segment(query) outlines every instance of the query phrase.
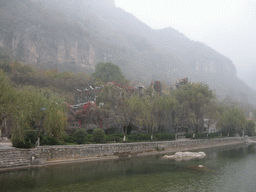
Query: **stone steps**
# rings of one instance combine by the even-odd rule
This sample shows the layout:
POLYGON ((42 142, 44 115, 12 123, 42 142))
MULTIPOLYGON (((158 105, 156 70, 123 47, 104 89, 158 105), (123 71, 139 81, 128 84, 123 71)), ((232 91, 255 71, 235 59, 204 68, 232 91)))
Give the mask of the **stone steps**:
POLYGON ((0 150, 0 168, 8 168, 15 167, 28 166, 30 163, 30 159, 29 161, 26 157, 26 155, 23 151, 9 150, 0 150))

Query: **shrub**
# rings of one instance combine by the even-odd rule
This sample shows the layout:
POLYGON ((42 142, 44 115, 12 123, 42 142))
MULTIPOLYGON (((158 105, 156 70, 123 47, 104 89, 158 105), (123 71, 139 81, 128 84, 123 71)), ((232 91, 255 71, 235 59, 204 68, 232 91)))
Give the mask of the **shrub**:
POLYGON ((93 141, 97 142, 98 143, 103 143, 104 142, 105 134, 103 130, 99 128, 98 128, 94 130, 92 136, 93 134, 93 141))
POLYGON ((194 133, 186 133, 184 134, 186 138, 192 138, 193 134, 194 133))
POLYGON ((121 142, 123 140, 124 134, 113 134, 114 138, 114 141, 119 142, 121 142))
POLYGON ((35 144, 32 143, 28 141, 19 141, 21 140, 14 138, 16 139, 12 139, 12 141, 13 147, 22 148, 31 148, 35 147, 35 144))
POLYGON ((136 141, 134 142, 139 141, 148 141, 152 138, 150 138, 150 134, 145 134, 139 133, 141 134, 128 135, 128 139, 131 141, 136 141))
POLYGON ((172 138, 171 139, 171 134, 165 133, 163 134, 162 135, 162 140, 171 140, 172 138))
POLYGON ((207 138, 207 134, 203 133, 196 133, 195 135, 195 139, 203 139, 207 138))
POLYGON ((115 137, 112 135, 105 135, 105 141, 107 142, 111 142, 115 141, 115 137))
POLYGON ((40 145, 60 145, 65 144, 58 139, 58 138, 52 136, 48 136, 40 135, 40 145))
POLYGON ((21 140, 14 138, 16 139, 12 139, 12 143, 13 147, 22 148, 31 148, 35 147, 35 144, 30 143, 32 142, 26 141, 19 141, 21 140))
POLYGON ((74 143, 75 142, 75 138, 69 135, 64 135, 63 138, 64 142, 67 143, 74 143))
POLYGON ((29 141, 33 144, 36 144, 36 142, 38 138, 38 136, 37 138, 38 134, 37 131, 31 130, 27 131, 26 130, 25 136, 25 140, 29 141))
POLYGON ((130 134, 132 135, 128 135, 127 137, 129 140, 130 141, 138 141, 139 140, 137 135, 135 134, 136 135, 130 134))
POLYGON ((137 134, 138 140, 141 141, 150 141, 151 139, 151 135, 149 134, 145 134, 139 133, 141 134, 137 134))
POLYGON ((84 144, 86 141, 87 132, 86 131, 84 128, 79 128, 81 129, 76 130, 74 134, 74 138, 77 143, 80 144, 84 144))
POLYGON ((175 139, 175 134, 169 134, 169 139, 171 140, 175 140, 176 138, 175 139))
POLYGON ((87 141, 89 141, 89 142, 93 141, 93 137, 92 134, 88 134, 87 137, 87 141))
POLYGON ((37 132, 33 130, 29 130, 25 131, 25 133, 24 139, 22 142, 21 140, 17 138, 13 138, 12 141, 13 146, 19 148, 31 148, 35 147, 35 146, 37 139, 37 132))
POLYGON ((170 140, 175 140, 175 134, 168 133, 164 133, 162 134, 158 133, 154 135, 155 140, 161 141, 170 140))
POLYGON ((208 134, 208 138, 216 138, 220 137, 221 133, 222 132, 218 132, 214 133, 210 133, 208 134))
POLYGON ((157 133, 152 137, 156 140, 161 141, 162 139, 162 134, 157 133))
POLYGON ((256 135, 255 134, 255 129, 256 125, 254 121, 252 120, 250 120, 246 122, 245 131, 245 135, 252 136, 256 135))

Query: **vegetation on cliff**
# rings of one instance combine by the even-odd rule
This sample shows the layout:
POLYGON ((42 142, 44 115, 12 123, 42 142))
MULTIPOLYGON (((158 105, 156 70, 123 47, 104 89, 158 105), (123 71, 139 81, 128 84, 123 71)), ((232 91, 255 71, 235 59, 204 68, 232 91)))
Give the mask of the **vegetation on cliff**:
MULTIPOLYGON (((223 103, 219 102, 213 92, 208 85, 201 83, 189 83, 180 87, 179 89, 170 91, 166 89, 164 95, 155 92, 151 85, 147 88, 138 90, 128 84, 119 67, 111 63, 101 63, 97 65, 100 70, 96 70, 92 77, 81 73, 77 74, 69 71, 59 72, 54 69, 40 69, 14 61, 7 54, 0 53, 0 88, 1 92, 0 97, 0 106, 1 110, 0 119, 0 123, 9 123, 7 127, 11 128, 12 138, 14 146, 27 147, 35 146, 35 141, 41 141, 41 144, 58 144, 71 141, 65 133, 65 129, 67 124, 67 107, 66 102, 73 102, 73 93, 76 88, 85 87, 109 80, 115 80, 121 84, 105 86, 103 90, 97 97, 97 103, 103 103, 100 109, 107 117, 111 117, 114 122, 120 125, 121 129, 117 131, 123 134, 125 140, 136 141, 138 136, 129 135, 132 130, 138 133, 142 132, 149 135, 151 139, 158 140, 165 137, 160 134, 169 131, 164 128, 164 123, 169 124, 171 128, 177 132, 178 130, 189 131, 193 133, 202 133, 209 130, 204 130, 204 118, 208 118, 208 126, 217 122, 218 131, 222 131, 223 135, 246 134, 251 135, 255 135, 255 123, 252 121, 247 121, 242 109, 233 103, 231 104, 227 102, 223 103), (111 72, 114 68, 114 74, 108 72, 108 66, 111 72), (125 83, 125 86, 120 85, 125 83)), ((102 136, 100 142, 119 140, 118 137, 102 136)), ((88 135, 87 142, 92 142, 95 138, 88 135)), ((148 140, 147 135, 144 140, 148 140)), ((2 126, 2 132, 5 126, 2 126)))
POLYGON ((98 83, 106 84, 107 83, 112 81, 117 82, 123 84, 125 83, 125 78, 120 68, 116 65, 110 62, 106 62, 108 63, 100 63, 96 64, 95 68, 95 72, 91 75, 95 80, 95 81, 99 81, 98 83))

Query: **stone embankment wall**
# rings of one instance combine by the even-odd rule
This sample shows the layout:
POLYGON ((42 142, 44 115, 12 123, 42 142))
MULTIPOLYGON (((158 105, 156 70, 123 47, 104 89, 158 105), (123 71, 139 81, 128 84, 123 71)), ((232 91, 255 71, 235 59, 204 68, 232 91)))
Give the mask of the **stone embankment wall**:
POLYGON ((198 148, 203 148, 219 146, 236 144, 243 143, 243 138, 236 137, 232 138, 204 139, 193 140, 173 141, 129 143, 101 144, 74 145, 70 146, 43 146, 37 147, 33 149, 18 149, 14 148, 10 149, 0 149, 0 169, 25 167, 58 163, 81 161, 102 159, 107 158, 116 158, 124 156, 131 156, 142 155, 161 151, 164 152, 170 152, 181 151, 198 148))
POLYGON ((4 168, 21 167, 26 166, 30 166, 31 162, 30 161, 30 157, 29 150, 15 149, 1 149, 0 152, 0 170, 4 168))

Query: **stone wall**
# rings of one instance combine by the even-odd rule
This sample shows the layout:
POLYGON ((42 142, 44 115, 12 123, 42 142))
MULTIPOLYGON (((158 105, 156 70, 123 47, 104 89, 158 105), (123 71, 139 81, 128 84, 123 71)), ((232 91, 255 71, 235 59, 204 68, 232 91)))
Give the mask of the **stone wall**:
POLYGON ((31 165, 31 160, 30 162, 31 156, 30 158, 29 150, 15 149, 1 149, 0 152, 0 170, 4 168, 12 168, 16 167, 16 168, 20 167, 29 166, 31 165))
POLYGON ((78 160, 87 160, 91 158, 102 158, 106 157, 110 158, 126 156, 135 156, 139 154, 146 154, 149 152, 165 151, 163 152, 178 151, 187 150, 195 148, 202 148, 243 143, 243 139, 239 137, 232 138, 204 139, 193 140, 173 141, 151 142, 129 143, 103 144, 71 145, 73 146, 43 146, 37 147, 33 149, 0 149, 0 170, 6 168, 16 168, 26 166, 44 165, 59 162, 70 162, 78 160))

